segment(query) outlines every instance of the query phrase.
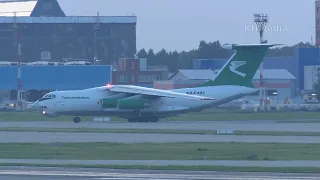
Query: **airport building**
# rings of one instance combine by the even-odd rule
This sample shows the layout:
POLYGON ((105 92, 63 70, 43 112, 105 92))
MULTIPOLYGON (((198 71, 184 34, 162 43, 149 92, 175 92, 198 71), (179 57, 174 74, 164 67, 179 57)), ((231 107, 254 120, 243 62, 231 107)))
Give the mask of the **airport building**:
POLYGON ((166 66, 148 66, 147 63, 147 59, 145 58, 120 58, 117 62, 113 72, 112 73, 112 84, 119 85, 125 85, 123 84, 130 85, 134 85, 146 87, 153 87, 153 82, 156 81, 167 80, 168 78, 168 67, 166 66))
POLYGON ((318 79, 319 79, 320 71, 320 65, 316 66, 305 66, 304 73, 305 78, 304 83, 304 89, 307 91, 313 91, 314 87, 314 84, 317 83, 318 79))
POLYGON ((95 57, 100 60, 102 64, 113 64, 118 58, 125 57, 133 57, 136 52, 136 16, 98 16, 76 16, 63 10, 64 0, 56 0, 20 1, 13 2, 0 2, 0 46, 1 50, 0 57, 0 61, 17 61, 17 44, 21 43, 21 56, 23 62, 46 61, 80 60, 85 61, 93 61, 95 57), (8 9, 12 10, 12 12, 3 12, 8 9))
POLYGON ((319 47, 320 49, 320 0, 316 0, 315 3, 315 21, 316 27, 315 25, 316 39, 316 43, 317 47, 319 47))
POLYGON ((136 16, 99 16, 83 16, 69 13, 65 11, 64 6, 65 0, 41 0, 35 1, 25 0, 13 1, 0 1, 0 46, 1 50, 0 57, 0 104, 5 101, 13 101, 17 99, 18 79, 18 62, 21 61, 21 77, 20 81, 23 99, 29 101, 34 101, 49 91, 60 90, 69 90, 82 89, 105 85, 112 82, 113 71, 112 66, 120 58, 134 57, 136 50, 136 16))

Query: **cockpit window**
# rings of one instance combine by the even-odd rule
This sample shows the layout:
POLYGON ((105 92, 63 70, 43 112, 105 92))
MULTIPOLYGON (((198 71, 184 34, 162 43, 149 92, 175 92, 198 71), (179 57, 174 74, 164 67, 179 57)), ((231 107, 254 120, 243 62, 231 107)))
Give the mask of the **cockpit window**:
POLYGON ((52 94, 48 94, 43 97, 43 98, 50 99, 56 98, 56 95, 52 94))
POLYGON ((41 99, 38 100, 40 101, 49 100, 47 99, 52 99, 56 98, 56 95, 54 94, 48 94, 44 95, 41 99))

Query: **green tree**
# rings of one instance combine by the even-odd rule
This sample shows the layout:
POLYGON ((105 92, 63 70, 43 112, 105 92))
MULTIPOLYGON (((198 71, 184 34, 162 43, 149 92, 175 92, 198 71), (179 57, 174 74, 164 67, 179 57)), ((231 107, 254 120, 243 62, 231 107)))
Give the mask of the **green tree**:
MULTIPOLYGON (((207 59, 216 58, 227 59, 232 55, 233 51, 224 49, 219 41, 209 42, 202 40, 199 43, 198 48, 189 51, 185 51, 179 52, 175 51, 171 52, 163 49, 156 53, 150 48, 147 53, 145 49, 141 49, 137 54, 139 58, 147 58, 148 65, 168 65, 170 72, 174 72, 180 69, 187 69, 192 68, 192 63, 193 59, 207 59)), ((271 48, 268 52, 267 56, 271 57, 284 56, 294 56, 294 52, 296 48, 310 48, 315 47, 310 44, 301 42, 293 46, 289 46, 278 48, 271 48)))
POLYGON ((142 49, 139 51, 138 50, 137 56, 140 58, 147 58, 148 56, 148 54, 144 48, 142 49))

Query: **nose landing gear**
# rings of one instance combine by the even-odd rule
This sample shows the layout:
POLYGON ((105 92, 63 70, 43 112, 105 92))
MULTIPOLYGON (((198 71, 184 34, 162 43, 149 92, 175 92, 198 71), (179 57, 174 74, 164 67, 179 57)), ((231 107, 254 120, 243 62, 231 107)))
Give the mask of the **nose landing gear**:
POLYGON ((80 117, 75 116, 73 119, 74 123, 80 123, 81 119, 80 117))

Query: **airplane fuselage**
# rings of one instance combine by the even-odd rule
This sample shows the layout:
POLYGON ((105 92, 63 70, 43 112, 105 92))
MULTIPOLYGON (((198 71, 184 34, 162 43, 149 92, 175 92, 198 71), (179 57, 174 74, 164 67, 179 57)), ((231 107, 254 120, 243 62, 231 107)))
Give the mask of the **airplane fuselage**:
MULTIPOLYGON (((103 108, 101 105, 101 99, 113 96, 118 93, 102 90, 98 88, 92 88, 83 90, 63 91, 57 91, 51 93, 56 97, 49 99, 41 100, 37 103, 39 107, 45 107, 43 113, 54 115, 92 116, 100 116, 105 115, 116 116, 124 118, 130 118, 138 116, 153 116, 161 118, 172 116, 183 113, 189 112, 198 111, 220 105, 253 93, 258 89, 241 86, 225 85, 223 86, 218 86, 202 87, 178 89, 172 90, 174 92, 197 95, 215 98, 215 100, 195 100, 165 97, 158 97, 153 99, 148 107, 139 110, 133 109, 103 108)), ((136 97, 140 95, 132 95, 136 97)))

